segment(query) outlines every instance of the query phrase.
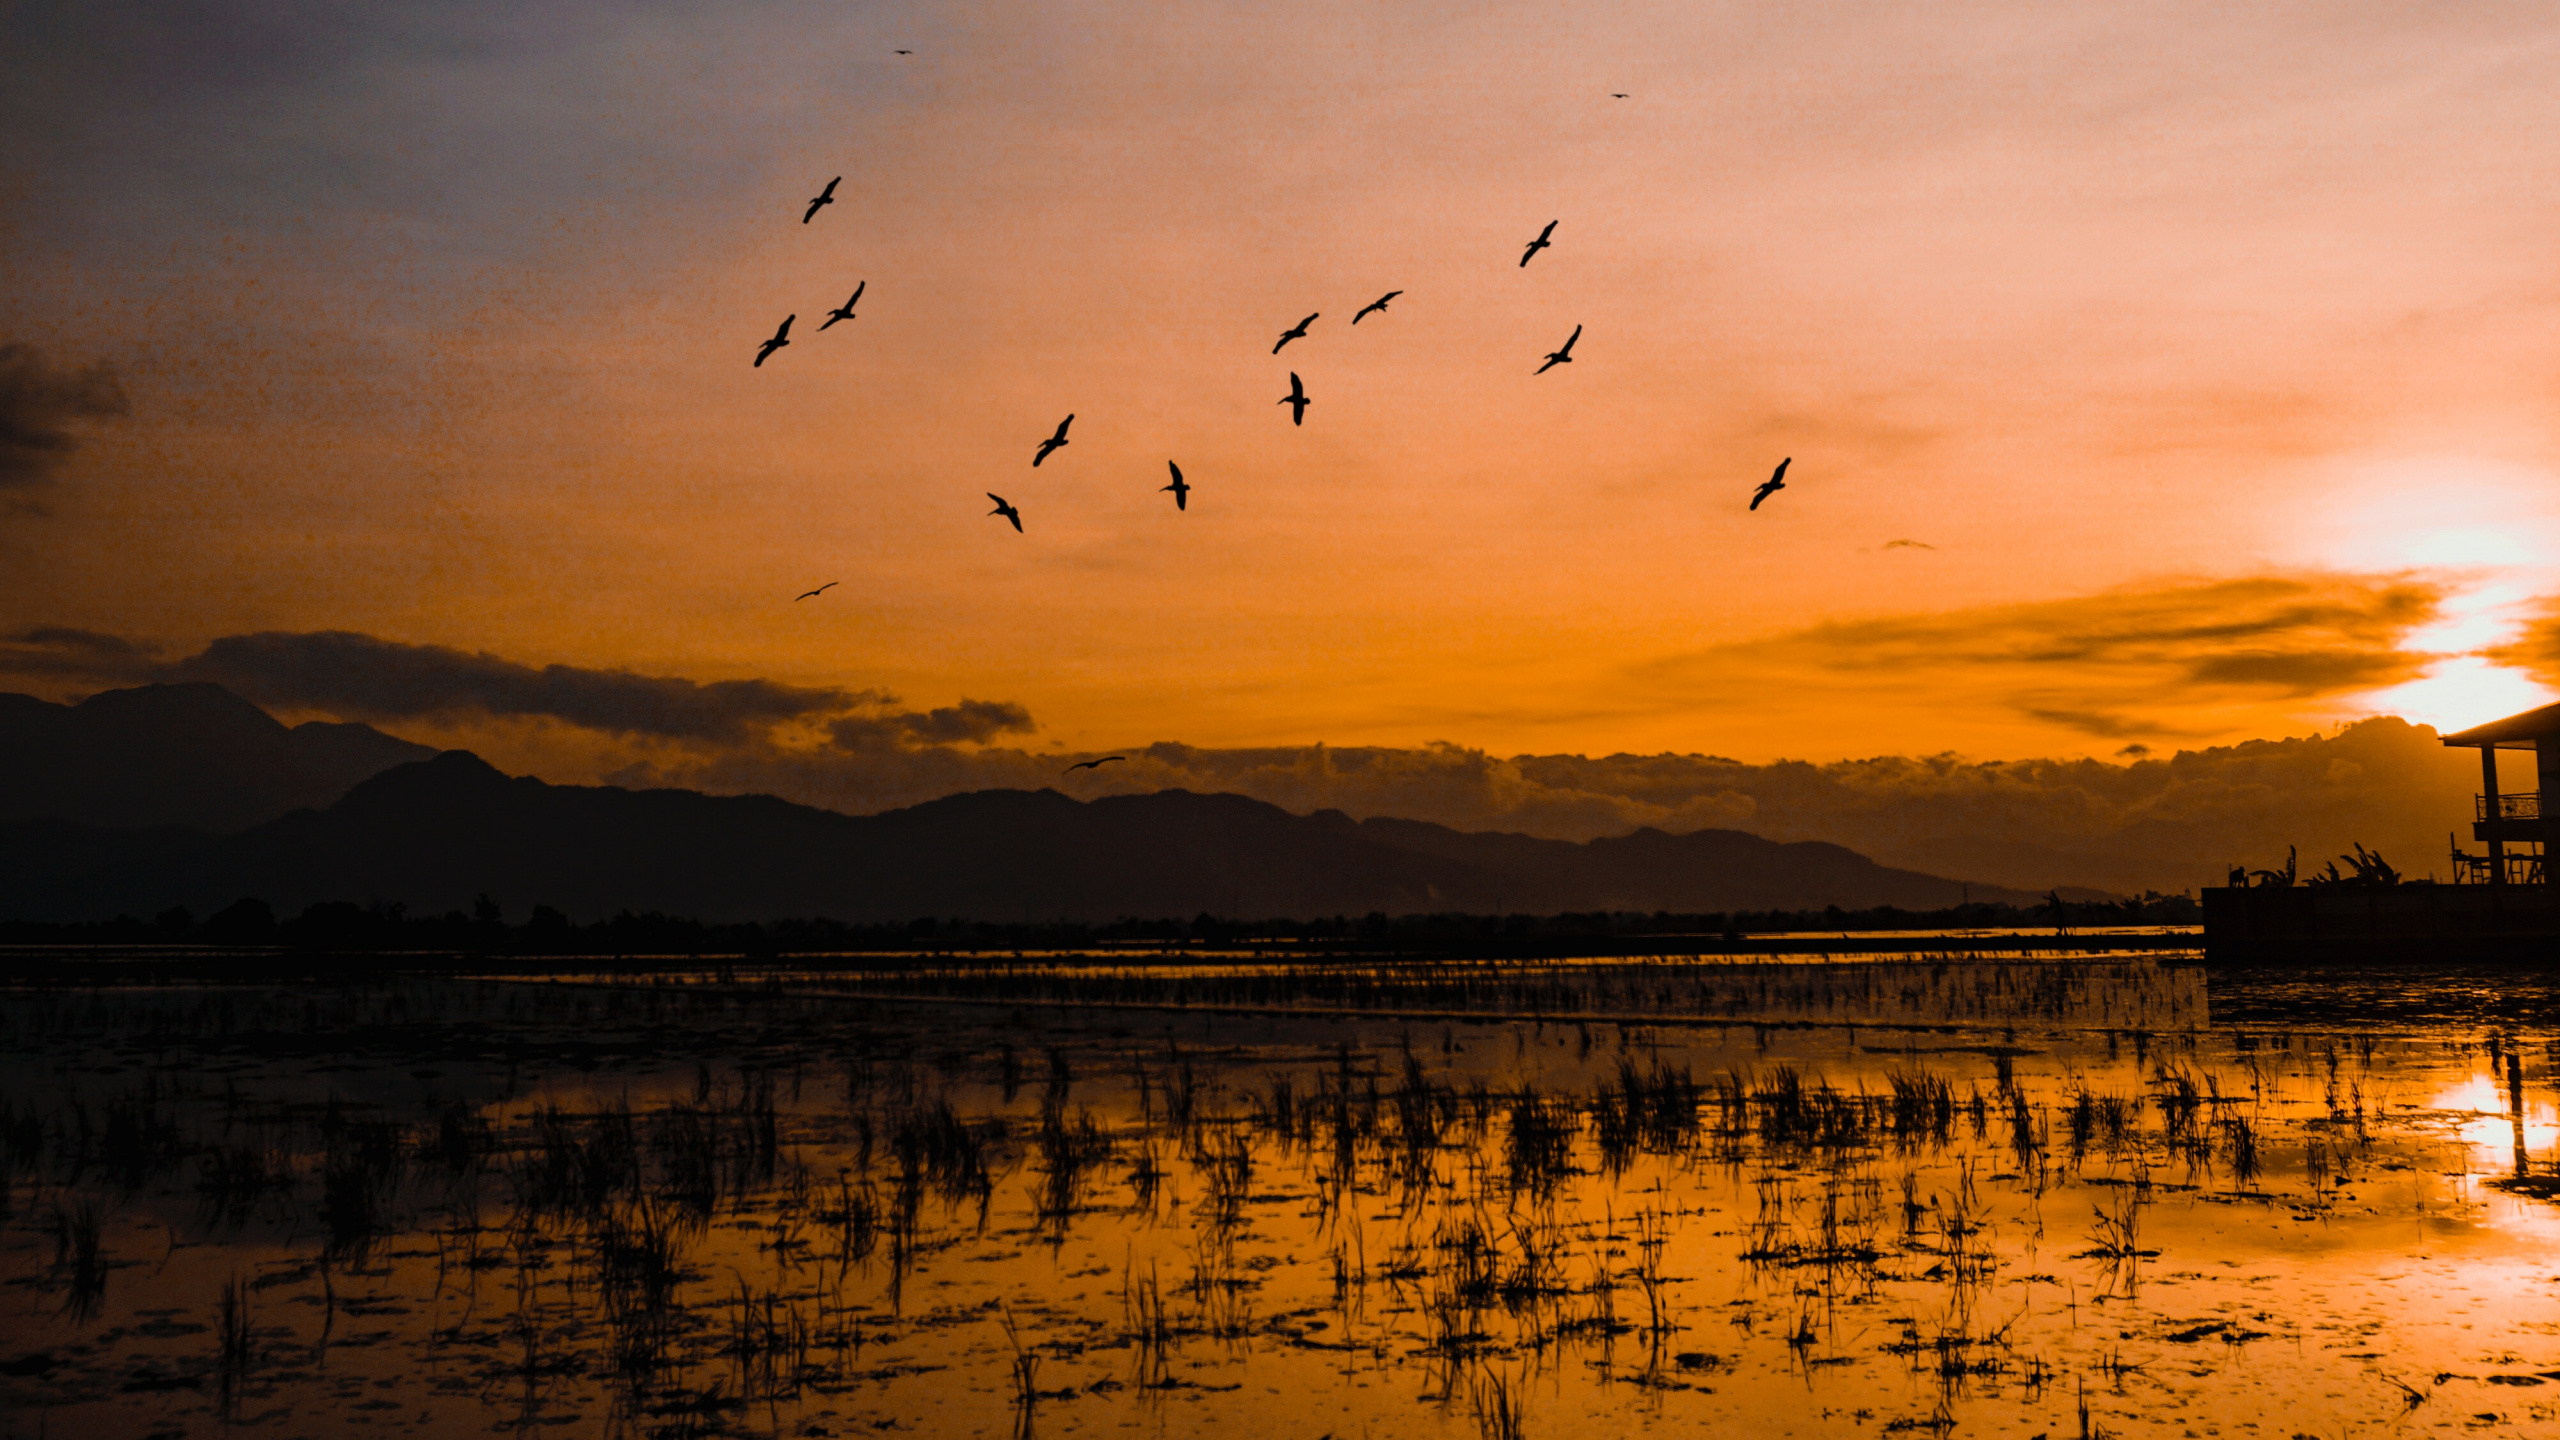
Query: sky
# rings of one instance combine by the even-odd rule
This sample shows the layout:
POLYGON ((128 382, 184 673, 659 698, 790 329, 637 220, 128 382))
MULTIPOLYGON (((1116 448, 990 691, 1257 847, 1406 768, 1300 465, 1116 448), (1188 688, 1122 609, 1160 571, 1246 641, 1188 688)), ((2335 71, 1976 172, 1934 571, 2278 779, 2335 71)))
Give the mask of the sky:
MULTIPOLYGON (((2545 5, 1874 4, 1081 5, 21 3, 0 17, 0 683, 61 699, 141 678, 218 678, 285 715, 360 718, 550 776, 760 786, 857 810, 1115 750, 1852 761, 1892 756, 2135 764, 2388 717, 2458 728, 2560 696, 2560 272, 2560 22, 2545 5), (1071 412, 1071 444, 1034 470, 1032 448, 1071 412), (1296 371, 1314 401, 1301 427, 1278 402, 1296 371), (1751 511, 1752 489, 1789 456, 1788 487, 1751 511), (1160 492, 1172 460, 1194 487, 1185 511, 1160 492), (1580 325, 1571 364, 1532 373, 1580 325), (785 314, 793 343, 749 363, 785 314), (856 320, 815 327, 862 284, 856 320)), ((1162 781, 1134 765, 1077 781, 1107 790, 1162 781)))

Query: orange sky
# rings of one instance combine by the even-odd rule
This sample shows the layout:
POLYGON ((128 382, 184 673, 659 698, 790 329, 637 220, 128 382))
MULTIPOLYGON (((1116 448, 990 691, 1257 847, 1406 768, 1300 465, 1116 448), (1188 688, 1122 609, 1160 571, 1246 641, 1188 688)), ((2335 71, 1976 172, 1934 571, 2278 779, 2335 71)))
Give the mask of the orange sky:
MULTIPOLYGON (((2513 642, 2560 591, 2560 279, 2560 23, 2546 6, 1496 5, 1466 7, 570 6, 527 20, 494 3, 428 20, 32 6, 0 22, 0 333, 62 366, 113 365, 132 403, 41 476, 0 487, 0 631, 67 626, 192 650, 238 632, 340 630, 548 664, 1020 703, 1044 746, 1364 744, 1775 756, 2103 754, 2291 732, 2371 712, 2464 724, 2550 699, 2513 642), (1316 401, 1301 429, 1275 404, 1296 369, 1316 401), (1034 472, 1032 446, 1073 411, 1072 446, 1034 472), (1754 515, 1750 487, 1791 454, 1790 486, 1754 515), (794 344, 753 370, 755 344, 795 311, 794 344), (1196 487, 1188 514, 1157 492, 1172 458, 1196 487), (803 227, 801 202, 840 172, 839 203, 803 227), (1020 506, 1026 534, 986 517, 988 490, 1020 506), (860 319, 814 332, 859 280, 860 319), (1552 218, 1556 243, 1524 270, 1520 247, 1552 218), (1272 357, 1278 331, 1313 310, 1311 335, 1272 357), (1530 373, 1579 324, 1573 365, 1530 373), (1352 330, 1351 313, 1390 288, 1406 294, 1352 330)), ((558 760, 580 742, 492 725, 489 745, 558 760)))

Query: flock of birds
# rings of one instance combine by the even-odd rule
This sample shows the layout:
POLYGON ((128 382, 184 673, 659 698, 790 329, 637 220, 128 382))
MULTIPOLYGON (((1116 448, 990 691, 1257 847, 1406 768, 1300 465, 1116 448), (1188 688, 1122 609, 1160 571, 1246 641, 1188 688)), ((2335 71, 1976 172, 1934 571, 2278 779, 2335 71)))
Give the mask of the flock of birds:
MULTIPOLYGON (((1290 393, 1275 403, 1291 407, 1291 424, 1302 427, 1311 399, 1298 372, 1290 371, 1290 393)), ((1038 443, 1031 462, 1034 469, 1069 442, 1069 429, 1076 417, 1071 413, 1059 422, 1053 434, 1038 443)), ((759 347, 753 365, 758 369, 777 351, 788 346, 796 313, 786 317, 774 334, 759 347)), ((1584 327, 1577 324, 1564 343, 1546 356, 1533 374, 1542 375, 1560 364, 1568 364, 1584 327)), ((867 288, 867 280, 859 283, 844 305, 829 311, 819 331, 856 318, 855 309, 867 288)), ((802 221, 805 226, 832 203, 843 176, 837 176, 807 202, 802 221)), ((1790 456, 1754 491, 1749 508, 1754 511, 1777 490, 1783 489, 1790 456)), ((1186 511, 1190 487, 1177 462, 1167 461, 1172 481, 1158 492, 1172 494, 1178 510, 1186 511)), ((1305 338, 1322 312, 1313 312, 1280 333, 1271 353, 1276 356, 1294 340, 1305 338)), ((1524 269, 1540 251, 1551 247, 1559 221, 1551 220, 1526 246, 1518 264, 1524 269)), ((986 492, 995 507, 987 515, 1006 519, 1019 534, 1024 530, 1019 509, 997 493, 986 492)), ((1390 290, 1354 314, 1351 323, 1356 325, 1369 316, 1385 312, 1404 290, 1390 290)), ((797 596, 795 600, 814 598, 838 582, 832 582, 797 596)))
MULTIPOLYGON (((1036 448, 1031 461, 1033 469, 1070 443, 1069 430, 1076 417, 1070 412, 1036 448)), ((1292 426, 1303 426, 1311 399, 1298 372, 1290 371, 1290 393, 1275 403, 1290 406, 1292 426)), ((776 352, 788 346, 796 313, 785 317, 773 335, 758 348, 753 364, 758 369, 776 352)), ((1793 457, 1787 457, 1753 492, 1748 509, 1755 511, 1785 484, 1785 476, 1793 457)), ((1568 364, 1584 328, 1578 323, 1562 345, 1548 354, 1532 374, 1541 375, 1559 365, 1568 364)), ((868 280, 859 282, 845 304, 829 311, 820 331, 854 318, 868 280)), ((1312 312, 1280 334, 1271 351, 1275 357, 1293 341, 1305 338, 1322 312, 1312 312)), ((837 176, 807 202, 802 221, 805 226, 835 200, 835 193, 843 177, 837 176)), ((1168 460, 1171 482, 1159 490, 1173 495, 1177 510, 1186 511, 1190 489, 1178 463, 1168 460)), ((1551 247, 1559 221, 1551 220, 1526 246, 1517 264, 1524 269, 1540 251, 1551 247)), ((1020 509, 999 494, 986 492, 995 507, 987 515, 1007 520, 1019 534, 1024 531, 1020 509)), ((1391 290, 1356 312, 1350 323, 1356 325, 1371 315, 1383 313, 1405 290, 1391 290)), ((1070 765, 1069 771, 1092 769, 1127 757, 1114 755, 1070 765)), ((819 597, 840 582, 831 581, 795 597, 795 601, 819 597)))

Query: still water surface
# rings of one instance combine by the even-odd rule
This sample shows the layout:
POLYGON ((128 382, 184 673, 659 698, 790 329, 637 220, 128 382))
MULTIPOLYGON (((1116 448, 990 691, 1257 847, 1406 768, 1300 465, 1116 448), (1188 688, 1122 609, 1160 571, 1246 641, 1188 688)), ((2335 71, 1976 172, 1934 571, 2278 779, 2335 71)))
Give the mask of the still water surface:
POLYGON ((1315 967, 921 963, 720 983, 410 979, 366 985, 17 991, 0 1000, 0 1436, 1143 1434, 1254 1437, 1654 1434, 2331 1436, 2484 1429, 2560 1434, 2560 1270, 2558 1032, 2535 993, 2499 976, 2233 977, 2131 955, 2047 960, 1315 967))

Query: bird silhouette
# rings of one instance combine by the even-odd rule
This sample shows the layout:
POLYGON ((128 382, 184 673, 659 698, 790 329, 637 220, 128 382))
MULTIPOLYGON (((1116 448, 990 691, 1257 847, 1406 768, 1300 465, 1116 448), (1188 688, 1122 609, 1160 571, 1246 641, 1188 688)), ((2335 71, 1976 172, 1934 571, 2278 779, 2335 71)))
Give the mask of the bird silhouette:
POLYGON ((857 284, 857 289, 843 306, 827 313, 828 317, 820 327, 822 331, 841 320, 855 319, 854 310, 867 286, 867 280, 857 284))
POLYGON ((910 49, 897 49, 894 53, 901 55, 910 55, 914 52, 910 49))
POLYGON ((1572 358, 1570 352, 1576 342, 1583 327, 1578 324, 1573 333, 1558 351, 1552 352, 1545 357, 1545 361, 1534 374, 1542 374, 1557 364, 1570 363, 1572 358))
POLYGON ((1611 98, 1620 98, 1618 99, 1630 98, 1628 92, 1612 92, 1611 98))
POLYGON ((1031 465, 1035 468, 1055 450, 1068 444, 1067 431, 1075 417, 1072 413, 1059 423, 1053 436, 1040 442, 1031 465))
POLYGON ((1319 318, 1318 313, 1312 313, 1290 329, 1282 333, 1272 351, 1275 355, 1293 339, 1302 338, 1306 335, 1308 327, 1314 319, 1319 318))
POLYGON ((1784 476, 1793 457, 1785 457, 1778 466, 1768 481, 1764 482, 1755 490, 1749 509, 1756 511, 1762 502, 1778 490, 1785 488, 1784 476))
POLYGON ((840 582, 828 582, 819 587, 794 597, 795 602, 818 596, 828 589, 832 588, 840 582))
POLYGON ((788 345, 788 333, 792 323, 797 318, 795 314, 786 317, 773 336, 762 344, 754 362, 754 367, 758 369, 773 352, 788 345))
POLYGON ((820 209, 834 202, 833 198, 834 192, 842 177, 838 176, 830 180, 820 194, 810 200, 802 222, 806 225, 820 209))
POLYGON ((1292 394, 1275 403, 1291 405, 1293 409, 1293 424, 1302 425, 1304 413, 1311 401, 1305 394, 1301 380, 1296 372, 1291 372, 1292 394))
POLYGON ((1559 222, 1551 220, 1536 239, 1529 243, 1519 263, 1522 268, 1539 251, 1550 246, 1549 238, 1559 222))
POLYGON ((1072 764, 1060 773, 1066 774, 1081 770, 1095 769, 1102 765, 1116 761, 1125 761, 1127 757, 1123 755, 1112 755, 1092 760, 1072 764))
POLYGON ((1390 301, 1405 292, 1399 290, 1389 292, 1356 313, 1352 323, 1356 324, 1369 313, 1383 312, 1387 309, 1390 301))
POLYGON ((987 513, 991 516, 1003 516, 1009 520, 1018 533, 1023 529, 1021 519, 1017 509, 1010 504, 1002 497, 991 492, 986 492, 988 497, 995 502, 997 508, 987 513))
POLYGON ((1168 461, 1168 466, 1171 473, 1172 483, 1160 488, 1160 492, 1168 491, 1176 495, 1177 510, 1187 510, 1187 495, 1192 487, 1187 485, 1177 463, 1168 461))

